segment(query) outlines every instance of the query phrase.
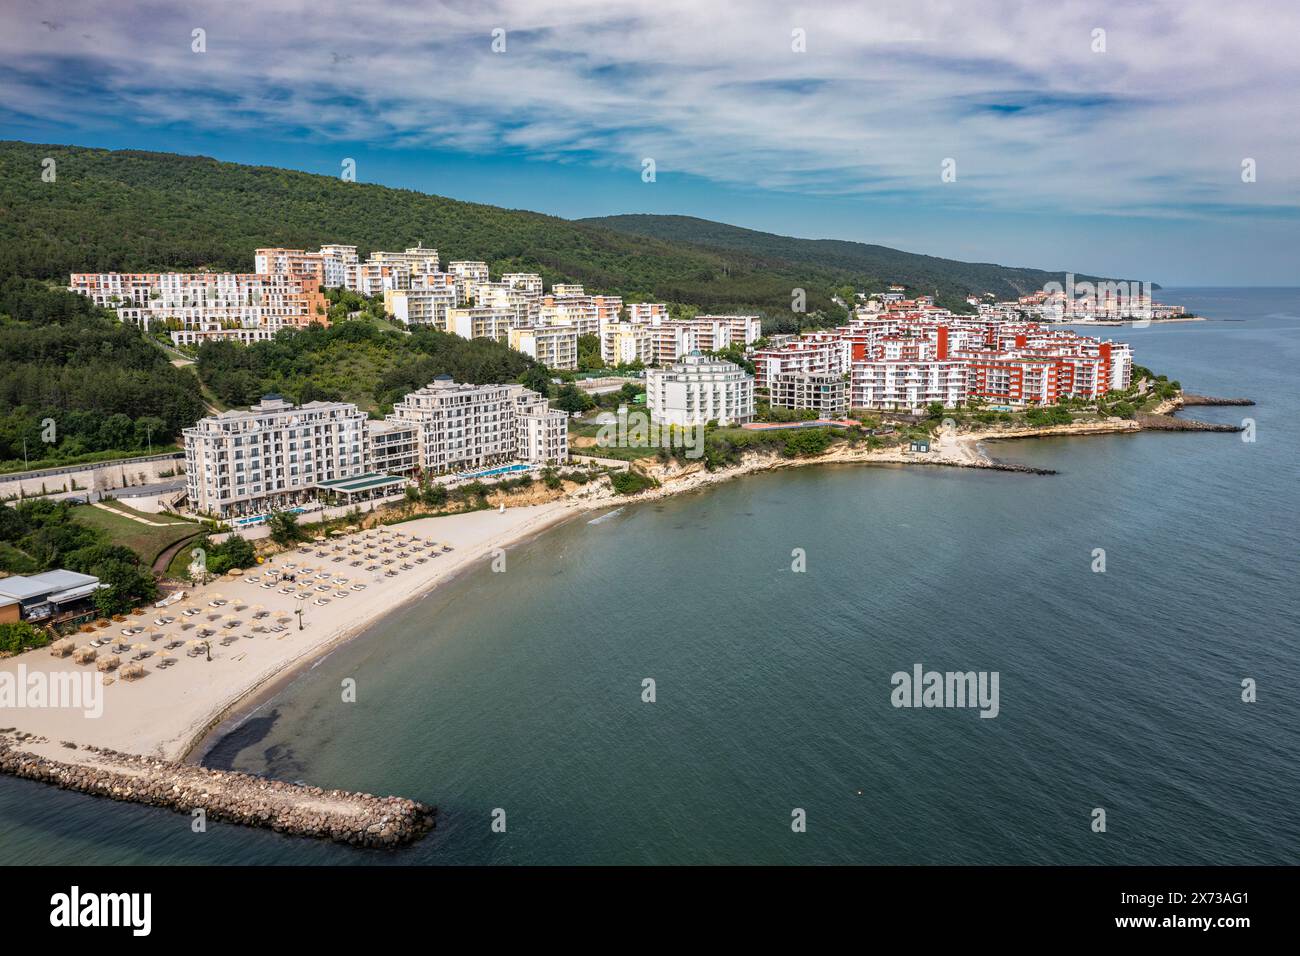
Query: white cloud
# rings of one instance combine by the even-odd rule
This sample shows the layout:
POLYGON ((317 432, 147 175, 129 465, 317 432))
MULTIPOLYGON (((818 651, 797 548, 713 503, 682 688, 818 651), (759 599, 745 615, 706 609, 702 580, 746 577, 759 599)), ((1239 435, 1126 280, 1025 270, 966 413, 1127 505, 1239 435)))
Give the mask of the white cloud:
POLYGON ((93 123, 101 111, 142 124, 183 124, 290 139, 299 128, 322 140, 432 146, 476 152, 504 149, 619 167, 638 177, 642 157, 655 157, 660 178, 682 172, 729 184, 829 195, 864 195, 908 189, 924 198, 977 206, 1168 215, 1223 206, 1292 207, 1300 179, 1294 160, 1300 138, 1292 104, 1300 69, 1284 38, 1297 35, 1300 11, 1282 0, 1226 7, 1215 0, 1125 3, 916 2, 714 5, 697 0, 578 2, 416 3, 265 0, 256 5, 68 2, 52 14, 47 3, 24 0, 0 12, 0 87, 11 110, 67 116, 69 123, 93 123), (1241 159, 1259 160, 1259 183, 1240 183, 1241 159), (195 26, 207 31, 207 53, 193 54, 189 39, 195 26), (940 183, 940 161, 957 159, 958 182, 940 183), (507 29, 507 53, 491 52, 491 31, 507 29), (791 52, 791 30, 806 30, 807 53, 791 52), (1091 51, 1093 28, 1106 29, 1106 53, 1091 51))

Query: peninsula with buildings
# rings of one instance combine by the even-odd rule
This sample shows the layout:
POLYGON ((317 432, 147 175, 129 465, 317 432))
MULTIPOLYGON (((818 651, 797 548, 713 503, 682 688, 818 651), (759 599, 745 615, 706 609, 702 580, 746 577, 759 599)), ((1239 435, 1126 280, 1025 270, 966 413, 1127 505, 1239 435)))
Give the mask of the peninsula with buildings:
MULTIPOLYGON (((165 351, 173 368, 205 363, 212 350, 273 348, 383 322, 387 333, 489 343, 519 358, 518 380, 461 381, 439 372, 379 405, 272 393, 224 410, 205 392, 206 413, 181 429, 178 450, 125 463, 114 460, 0 476, 10 513, 4 546, 23 559, 42 525, 100 521, 111 536, 67 552, 68 564, 0 578, 0 619, 11 654, 0 661, 0 695, 13 727, 0 728, 0 769, 87 792, 187 809, 203 806, 225 819, 369 845, 395 845, 428 830, 435 812, 416 802, 284 787, 234 775, 206 788, 182 762, 201 756, 205 738, 303 665, 459 572, 573 515, 689 490, 754 471, 818 463, 915 464, 1032 470, 990 459, 979 446, 985 440, 1039 435, 1132 432, 1149 427, 1233 430, 1170 417, 1186 400, 1180 385, 1137 365, 1129 345, 1059 327, 1056 321, 1118 318, 1117 301, 1105 295, 1073 306, 1052 292, 999 302, 973 295, 962 313, 902 286, 851 295, 842 322, 791 333, 767 331, 759 314, 705 314, 667 302, 629 301, 521 271, 493 276, 486 261, 443 261, 432 247, 359 255, 356 245, 323 245, 319 249, 259 248, 254 272, 74 273, 66 287, 165 351), (118 547, 123 527, 157 548, 137 569, 120 551, 110 561, 94 547, 118 547), (75 696, 74 706, 22 706, 32 689, 75 696)), ((1140 296, 1124 307, 1137 322, 1175 311, 1140 296)))

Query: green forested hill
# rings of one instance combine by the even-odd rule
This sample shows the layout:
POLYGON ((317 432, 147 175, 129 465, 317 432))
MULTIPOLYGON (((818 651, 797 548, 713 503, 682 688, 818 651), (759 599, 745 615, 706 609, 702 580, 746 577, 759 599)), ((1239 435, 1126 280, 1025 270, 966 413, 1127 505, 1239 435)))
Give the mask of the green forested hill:
MULTIPOLYGON (((644 237, 689 244, 701 250, 723 255, 731 253, 745 256, 755 265, 769 264, 787 268, 804 266, 837 275, 859 276, 858 287, 900 282, 921 292, 946 294, 991 292, 1007 298, 1031 293, 1050 281, 1062 281, 1063 274, 1034 269, 965 262, 905 252, 882 246, 842 240, 814 240, 782 236, 686 216, 633 214, 581 219, 580 223, 644 237)), ((1076 275, 1079 280, 1097 280, 1094 276, 1076 275)))
POLYGON ((697 306, 703 310, 758 309, 774 319, 789 319, 792 288, 806 288, 810 313, 829 308, 831 291, 840 286, 873 287, 896 281, 959 305, 965 293, 991 291, 1005 296, 1039 287, 1054 274, 945 260, 856 243, 791 239, 683 217, 636 216, 574 222, 554 217, 282 169, 225 163, 202 157, 0 141, 0 275, 65 280, 70 272, 201 268, 251 270, 256 246, 314 247, 323 242, 355 243, 363 251, 404 248, 419 241, 437 248, 444 259, 483 259, 496 271, 538 271, 548 280, 579 281, 596 291, 697 306), (40 173, 45 157, 56 160, 57 181, 43 182, 40 173))

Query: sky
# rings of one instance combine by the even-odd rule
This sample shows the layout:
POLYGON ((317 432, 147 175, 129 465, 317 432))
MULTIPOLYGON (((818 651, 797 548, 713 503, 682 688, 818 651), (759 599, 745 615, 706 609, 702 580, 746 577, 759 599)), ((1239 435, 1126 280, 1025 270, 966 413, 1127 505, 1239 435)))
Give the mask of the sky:
POLYGON ((637 212, 690 215, 787 235, 855 240, 959 259, 1119 276, 1168 285, 1297 285, 1300 200, 1300 5, 1288 0, 1075 2, 879 0, 840 3, 492 0, 441 3, 340 0, 176 3, 6 0, 0 11, 0 139, 188 153, 338 176, 345 159, 355 160, 356 179, 572 218, 637 212))

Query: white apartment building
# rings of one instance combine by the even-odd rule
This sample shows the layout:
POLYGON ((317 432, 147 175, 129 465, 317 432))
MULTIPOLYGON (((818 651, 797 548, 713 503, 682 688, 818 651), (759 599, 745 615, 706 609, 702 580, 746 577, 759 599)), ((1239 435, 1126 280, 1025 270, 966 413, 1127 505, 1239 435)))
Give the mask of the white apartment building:
POLYGON ((914 412, 922 412, 929 403, 938 402, 947 407, 957 407, 965 404, 967 397, 967 365, 960 361, 860 361, 852 363, 849 401, 852 408, 875 409, 914 412))
POLYGON ((579 336, 588 335, 598 335, 600 330, 600 316, 596 305, 590 296, 580 295, 567 295, 561 296, 553 294, 544 297, 539 309, 538 322, 544 325, 573 325, 579 336))
POLYGON ((384 306, 387 313, 408 326, 428 326, 443 331, 448 331, 448 313, 457 306, 454 286, 442 285, 431 287, 384 291, 384 306))
POLYGON ((847 415, 849 404, 849 389, 844 375, 839 373, 793 371, 776 373, 771 377, 769 401, 772 406, 793 409, 809 409, 817 412, 820 418, 839 420, 847 415))
POLYGON ((368 260, 373 263, 404 263, 412 276, 439 273, 439 255, 437 250, 431 248, 427 249, 418 244, 414 247, 409 247, 402 252, 373 251, 368 260))
POLYGON ((560 370, 576 370, 578 366, 578 336, 576 330, 569 326, 546 326, 530 328, 513 328, 508 331, 508 347, 532 357, 549 369, 560 370))
POLYGON ((543 280, 539 274, 525 273, 507 273, 502 276, 502 282, 511 287, 539 297, 543 294, 543 280))
POLYGON ((754 413, 754 378, 732 362, 709 359, 694 351, 680 363, 661 369, 651 369, 646 372, 647 392, 647 405, 653 421, 664 424, 690 426, 716 421, 720 424, 742 424, 752 420, 754 413))
POLYGON ((472 308, 449 309, 447 315, 447 330, 465 338, 490 338, 503 343, 508 342, 510 330, 524 326, 525 319, 518 309, 472 308))
POLYGON ((330 288, 345 287, 347 283, 348 267, 358 262, 358 254, 356 245, 328 244, 321 246, 318 253, 322 261, 324 272, 324 285, 330 288))
POLYGON ((146 330, 161 328, 170 331, 175 344, 191 344, 206 338, 228 338, 255 342, 272 336, 283 327, 301 327, 315 321, 328 326, 327 303, 316 278, 294 274, 176 273, 126 274, 106 273, 102 274, 72 274, 68 289, 116 312, 120 319, 146 330))
POLYGON ((669 313, 668 306, 663 303, 630 303, 628 307, 628 320, 633 323, 657 323, 669 320, 669 313))
POLYGON ((516 455, 521 461, 554 465, 562 464, 568 461, 568 414, 558 409, 551 409, 547 401, 540 394, 517 385, 511 387, 515 404, 515 429, 517 442, 516 455))
POLYGON ((437 474, 491 466, 512 461, 517 454, 518 440, 515 430, 515 399, 511 385, 476 385, 455 383, 450 376, 439 376, 430 385, 408 394, 396 404, 385 420, 416 426, 419 446, 420 467, 426 472, 437 474))
POLYGON ((649 326, 641 323, 626 322, 609 324, 601 330, 601 345, 602 359, 606 364, 612 366, 633 364, 637 362, 647 366, 654 362, 654 340, 649 326))
POLYGON ((410 264, 404 261, 381 261, 372 259, 365 262, 352 264, 347 267, 347 288, 366 296, 380 295, 389 290, 409 289, 411 285, 411 271, 410 264))
POLYGON ((205 418, 183 431, 189 501, 191 510, 223 519, 257 514, 302 503, 323 482, 367 475, 369 457, 366 415, 353 404, 338 402, 313 402, 297 407, 273 394, 245 411, 229 411, 205 418))
POLYGON ((460 303, 471 301, 475 288, 482 283, 490 282, 489 268, 486 262, 461 260, 448 263, 447 271, 455 277, 455 284, 460 303))
POLYGON ((673 362, 694 351, 718 351, 734 345, 750 346, 761 337, 761 322, 758 316, 697 316, 691 319, 663 319, 650 325, 656 365, 673 362))
POLYGON ((386 420, 384 421, 367 421, 370 455, 369 470, 387 475, 408 475, 415 471, 419 464, 419 449, 418 428, 414 423, 386 420))
POLYGON ((831 333, 810 333, 781 346, 759 350, 754 353, 753 359, 755 366, 757 387, 771 389, 775 376, 787 373, 828 373, 842 376, 849 371, 852 353, 850 341, 831 333))
POLYGON ((475 288, 472 296, 475 307, 503 310, 513 310, 519 313, 519 325, 531 326, 537 324, 541 300, 540 296, 512 286, 504 282, 496 283, 479 283, 475 288))

